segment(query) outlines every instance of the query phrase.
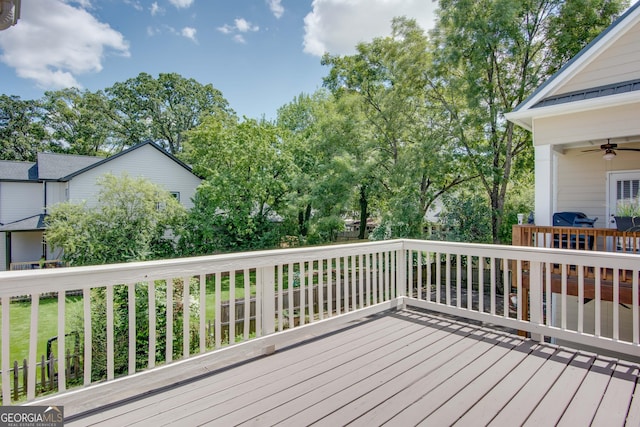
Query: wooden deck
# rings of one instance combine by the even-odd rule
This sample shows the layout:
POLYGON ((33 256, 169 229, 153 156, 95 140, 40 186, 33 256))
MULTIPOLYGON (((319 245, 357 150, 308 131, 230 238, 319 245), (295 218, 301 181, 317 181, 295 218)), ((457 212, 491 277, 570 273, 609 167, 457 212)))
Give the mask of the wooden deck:
MULTIPOLYGON (((640 425, 640 404, 639 365, 535 342, 504 332, 454 319, 416 311, 385 311, 324 335, 279 349, 274 354, 220 368, 202 368, 191 374, 185 372, 180 383, 161 387, 67 417, 64 425, 240 425, 352 425, 367 426, 385 424, 402 426, 413 425, 573 425, 640 425)), ((73 401, 83 401, 83 391, 60 397, 58 404, 65 404, 65 414, 74 412, 73 401)), ((138 377, 138 383, 150 379, 149 374, 138 377)))

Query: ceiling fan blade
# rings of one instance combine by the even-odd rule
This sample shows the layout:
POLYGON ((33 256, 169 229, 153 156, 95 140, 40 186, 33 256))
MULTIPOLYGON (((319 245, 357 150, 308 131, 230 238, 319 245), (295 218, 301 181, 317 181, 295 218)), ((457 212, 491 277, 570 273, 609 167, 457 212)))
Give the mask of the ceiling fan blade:
POLYGON ((602 149, 598 148, 596 149, 581 150, 583 151, 581 152, 593 152, 602 151, 602 149))
POLYGON ((635 151, 640 152, 640 148, 616 148, 616 150, 633 151, 635 151))

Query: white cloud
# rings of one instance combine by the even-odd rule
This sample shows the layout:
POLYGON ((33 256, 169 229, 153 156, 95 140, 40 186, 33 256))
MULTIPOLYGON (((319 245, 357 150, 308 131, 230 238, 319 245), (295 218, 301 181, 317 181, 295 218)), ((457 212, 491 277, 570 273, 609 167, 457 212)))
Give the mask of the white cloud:
MULTIPOLYGON (((1 62, 14 69, 19 77, 33 80, 41 87, 47 89, 56 89, 73 86, 81 87, 77 80, 78 75, 93 72, 101 72, 106 49, 124 56, 129 56, 129 46, 122 34, 114 30, 107 24, 100 22, 83 8, 74 7, 61 0, 33 0, 22 4, 20 24, 0 36, 1 62)), ((89 5, 87 0, 80 4, 89 5)))
POLYGON ((190 7, 193 3, 194 0, 169 0, 169 2, 177 8, 186 8, 190 7))
POLYGON ((271 11, 274 15, 275 17, 279 19, 284 13, 284 8, 281 4, 281 0, 267 0, 267 2, 271 11))
POLYGON ((154 16, 158 14, 164 13, 164 9, 159 6, 157 2, 153 2, 150 7, 150 12, 151 16, 154 16))
POLYGON ((234 19, 235 27, 239 32, 247 32, 251 31, 254 32, 259 30, 259 27, 251 24, 251 23, 242 18, 234 19))
POLYGON ((369 41, 376 37, 390 35, 392 17, 405 16, 415 19, 422 28, 429 29, 433 27, 437 2, 425 0, 314 0, 312 4, 312 11, 304 19, 305 24, 304 51, 312 55, 321 56, 326 52, 337 55, 354 54, 357 43, 369 41))
POLYGON ((254 32, 259 31, 259 26, 251 24, 250 22, 242 18, 238 18, 234 20, 234 25, 226 24, 221 27, 219 27, 216 29, 224 34, 232 35, 232 39, 238 43, 246 44, 246 40, 241 33, 254 32))
POLYGON ((181 35, 197 43, 196 34, 197 30, 195 28, 191 27, 184 27, 181 31, 181 35))
POLYGON ((131 5, 135 10, 139 11, 143 11, 144 8, 143 7, 138 0, 125 0, 124 3, 127 4, 131 5))

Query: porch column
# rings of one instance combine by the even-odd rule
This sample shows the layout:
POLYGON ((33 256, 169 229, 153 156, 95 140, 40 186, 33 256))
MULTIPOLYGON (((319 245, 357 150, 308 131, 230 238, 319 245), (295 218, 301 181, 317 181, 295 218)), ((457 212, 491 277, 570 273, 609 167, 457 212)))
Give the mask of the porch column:
POLYGON ((554 184, 555 180, 554 155, 554 151, 552 145, 534 146, 535 152, 535 224, 541 226, 551 226, 555 203, 555 197, 554 184))

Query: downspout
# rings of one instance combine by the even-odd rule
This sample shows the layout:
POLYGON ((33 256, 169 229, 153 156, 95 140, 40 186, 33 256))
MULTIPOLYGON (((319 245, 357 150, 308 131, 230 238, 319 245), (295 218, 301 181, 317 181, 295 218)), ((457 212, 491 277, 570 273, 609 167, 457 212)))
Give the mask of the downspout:
POLYGON ((19 5, 18 7, 14 4, 14 0, 2 0, 0 3, 0 30, 4 30, 16 24, 19 17, 19 5))
POLYGON ((5 250, 6 265, 5 270, 10 270, 12 254, 11 253, 11 232, 5 232, 5 244, 6 252, 5 250))

